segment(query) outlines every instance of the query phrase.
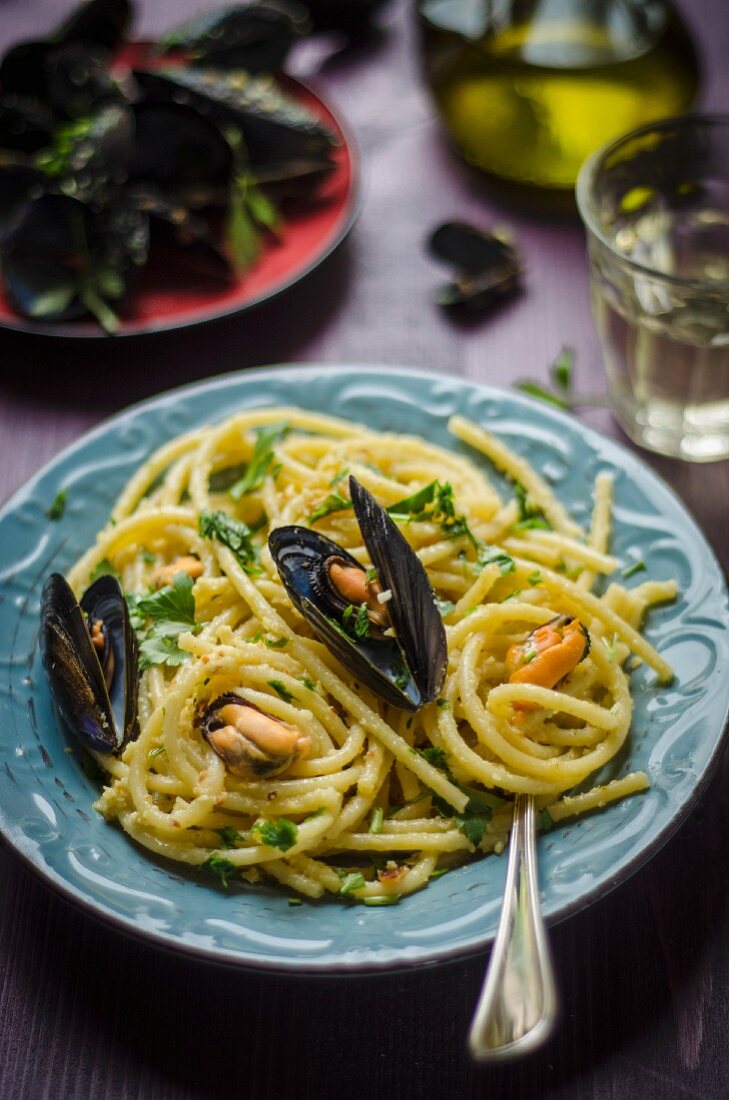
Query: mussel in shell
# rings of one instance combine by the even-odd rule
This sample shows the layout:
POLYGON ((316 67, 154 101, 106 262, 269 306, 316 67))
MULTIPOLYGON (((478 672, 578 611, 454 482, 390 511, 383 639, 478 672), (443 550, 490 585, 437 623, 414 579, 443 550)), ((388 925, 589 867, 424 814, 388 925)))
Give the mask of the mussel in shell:
POLYGON ((456 272, 455 281, 441 288, 437 299, 439 304, 446 307, 461 307, 473 311, 486 308, 517 291, 522 261, 511 243, 504 235, 477 228, 461 222, 449 222, 441 225, 433 232, 429 241, 429 248, 434 257, 453 267, 456 272))
POLYGON ((54 701, 64 722, 87 749, 116 754, 137 734, 137 716, 138 650, 125 599, 119 582, 111 575, 102 576, 91 585, 79 602, 62 574, 53 573, 44 585, 41 601, 40 647, 43 664, 54 701))
POLYGON ((203 735, 214 750, 224 761, 228 770, 237 775, 249 778, 267 778, 281 774, 296 760, 306 756, 310 748, 310 738, 299 728, 267 714, 234 692, 228 692, 215 699, 207 708, 202 717, 201 726, 203 735))
POLYGON ((158 47, 159 53, 168 53, 183 49, 193 65, 207 65, 227 69, 234 68, 243 69, 250 73, 271 72, 281 67, 295 39, 310 30, 307 8, 291 0, 244 0, 236 5, 203 13, 168 33, 158 47))
POLYGON ((268 542, 271 554, 290 598, 317 636, 353 674, 389 704, 413 711, 436 698, 444 680, 447 661, 447 644, 441 616, 423 565, 388 514, 355 478, 350 476, 349 485, 354 512, 373 565, 371 574, 347 551, 329 539, 303 526, 284 526, 271 532, 268 542))

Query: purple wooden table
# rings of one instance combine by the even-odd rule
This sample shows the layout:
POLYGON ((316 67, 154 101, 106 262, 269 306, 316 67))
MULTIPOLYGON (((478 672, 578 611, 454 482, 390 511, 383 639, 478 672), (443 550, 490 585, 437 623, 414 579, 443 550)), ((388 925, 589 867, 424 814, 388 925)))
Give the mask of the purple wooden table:
MULTIPOLYGON (((569 1098, 729 1097, 729 836, 728 763, 726 758, 702 803, 662 853, 611 896, 553 930, 552 939, 564 1009, 560 1034, 542 1051, 516 1066, 478 1070, 465 1058, 464 1039, 486 960, 367 980, 295 980, 218 970, 158 952, 97 925, 41 887, 4 848, 0 848, 0 1096, 2 1100, 245 1097, 307 1098, 335 1096, 569 1098)), ((298 62, 354 128, 363 152, 364 206, 349 242, 306 282, 253 314, 180 334, 83 346, 0 333, 0 502, 59 449, 106 415, 171 386, 248 366, 298 361, 416 365, 505 386, 526 374, 546 380, 547 364, 565 343, 577 350, 577 389, 590 393, 603 388, 598 349, 589 314, 583 234, 576 224, 536 221, 486 198, 448 152, 420 78, 410 2, 393 0, 376 43, 324 61, 309 51, 298 62), (431 294, 444 275, 424 255, 424 239, 438 221, 455 217, 511 226, 528 258, 525 294, 482 322, 461 326, 436 311, 431 294)), ((729 563, 729 463, 698 467, 646 458, 682 495, 726 567, 729 563)), ((724 0, 682 0, 681 6, 701 46, 706 73, 702 107, 729 110, 729 11, 724 0)), ((0 46, 41 33, 72 5, 58 0, 0 0, 0 46)), ((153 36, 211 0, 146 0, 135 27, 140 36, 153 36)), ((594 411, 585 417, 607 435, 622 436, 605 411, 594 411)))

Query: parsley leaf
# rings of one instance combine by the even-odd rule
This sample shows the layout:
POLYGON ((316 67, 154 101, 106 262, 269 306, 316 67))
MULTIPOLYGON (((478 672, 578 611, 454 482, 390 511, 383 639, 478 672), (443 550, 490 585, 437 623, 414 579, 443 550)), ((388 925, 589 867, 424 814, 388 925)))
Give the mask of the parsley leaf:
POLYGON ((282 681, 277 679, 273 679, 266 682, 273 689, 284 702, 289 703, 295 701, 296 697, 288 691, 282 681))
POLYGON ((105 557, 98 562, 89 575, 89 583, 93 583, 102 576, 107 575, 111 575, 120 581, 120 575, 112 563, 109 558, 105 557))
POLYGON ((311 514, 308 519, 308 525, 312 526, 319 520, 333 513, 354 508, 351 500, 336 491, 329 494, 322 503, 311 514))
POLYGON ((448 766, 447 761, 448 755, 442 747, 430 746, 420 751, 420 755, 429 763, 440 770, 448 771, 448 766))
POLYGON ((257 564, 258 550, 252 542, 251 537, 253 533, 249 526, 222 511, 203 511, 199 518, 199 533, 204 538, 216 540, 231 550, 246 573, 257 576, 262 571, 257 564))
POLYGON ((201 865, 210 871, 219 878, 222 885, 227 889, 231 875, 235 874, 238 869, 234 863, 226 858, 219 855, 214 851, 201 865))
POLYGON ((513 527, 520 530, 540 528, 545 529, 552 529, 543 512, 530 498, 526 489, 518 482, 514 482, 514 491, 519 509, 519 520, 513 527))
POLYGON ((465 814, 456 816, 455 820, 460 830, 475 847, 479 846, 483 838, 484 833, 491 816, 490 812, 487 814, 465 814))
POLYGON ((515 563, 512 557, 506 552, 496 547, 488 546, 484 544, 478 555, 478 565, 483 568, 487 565, 494 564, 498 566, 502 575, 505 575, 515 570, 515 563))
POLYGON ((307 675, 301 676, 301 681, 308 690, 312 691, 316 691, 316 685, 307 675))
POLYGON ((357 638, 363 638, 368 636, 370 632, 370 621, 369 621, 367 604, 363 602, 360 606, 354 619, 354 633, 357 638))
POLYGON ((195 626, 195 599, 192 591, 194 582, 188 574, 181 572, 173 577, 172 583, 149 595, 138 600, 136 609, 146 617, 158 621, 169 621, 190 626, 195 626))
POLYGON ((153 625, 139 644, 139 667, 141 672, 152 666, 165 665, 172 667, 178 667, 189 659, 190 654, 180 648, 177 643, 179 634, 191 629, 187 624, 170 621, 165 621, 153 625))
POLYGON ((538 382, 530 379, 516 381, 515 387, 521 391, 563 410, 569 410, 571 407, 570 403, 564 398, 553 392, 538 382))
POLYGON ((144 637, 140 639, 140 671, 155 665, 177 666, 188 660, 189 654, 179 648, 177 641, 180 633, 187 631, 198 632, 201 628, 195 621, 195 602, 192 590, 194 582, 186 573, 174 575, 172 584, 144 597, 127 598, 131 618, 136 630, 141 632, 145 620, 152 619, 153 624, 144 637))
POLYGON ((637 573, 646 569, 646 565, 645 560, 641 559, 637 561, 621 570, 621 576, 626 580, 637 573))
POLYGON ((564 346, 550 368, 550 375, 556 387, 567 395, 570 395, 572 384, 572 375, 574 364, 574 352, 572 348, 564 346))
POLYGON ((298 830, 295 823, 286 818, 277 819, 261 821, 255 825, 252 831, 257 835, 262 843, 268 846, 277 848, 285 852, 296 844, 298 830))
POLYGON ((456 604, 452 601, 436 597, 436 601, 440 615, 443 618, 447 617, 455 608, 456 604))
POLYGON ((232 827, 227 826, 222 828, 214 830, 220 836, 221 840, 220 847, 223 849, 233 849, 245 843, 245 837, 239 831, 232 827))
POLYGON ((280 423, 269 427, 261 429, 257 437, 251 457, 243 475, 233 485, 230 489, 230 495, 236 501, 245 495, 260 487, 271 469, 274 459, 274 444, 283 438, 289 429, 288 423, 280 423))
POLYGON ((354 891, 360 889, 365 886, 365 881, 364 877, 361 873, 357 872, 348 874, 343 880, 338 893, 343 896, 351 896, 354 891))
POLYGON ((65 511, 68 495, 68 490, 60 490, 56 496, 50 506, 46 509, 45 513, 48 519, 52 521, 56 521, 61 519, 65 511))
POLYGON ((528 584, 533 587, 539 585, 542 581, 542 577, 540 571, 536 570, 527 577, 528 584))

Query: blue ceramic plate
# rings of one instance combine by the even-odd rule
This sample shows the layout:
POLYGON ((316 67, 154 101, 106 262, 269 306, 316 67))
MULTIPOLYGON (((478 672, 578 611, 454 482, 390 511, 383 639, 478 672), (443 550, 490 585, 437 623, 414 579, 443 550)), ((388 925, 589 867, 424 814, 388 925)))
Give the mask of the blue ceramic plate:
POLYGON ((329 900, 290 908, 285 891, 241 886, 225 892, 201 874, 153 858, 91 810, 98 786, 86 776, 54 720, 37 651, 39 597, 44 577, 53 569, 66 570, 92 540, 125 482, 155 447, 181 432, 245 408, 288 403, 361 421, 374 428, 415 433, 451 448, 461 447, 447 432, 447 417, 459 412, 487 426, 540 469, 578 521, 588 523, 594 476, 605 469, 616 476, 616 526, 612 549, 624 563, 645 558, 649 570, 626 582, 677 577, 681 599, 652 613, 646 634, 679 673, 671 688, 657 689, 644 668, 633 674, 635 713, 629 747, 603 774, 605 779, 639 767, 650 773, 652 790, 549 833, 539 841, 543 905, 549 922, 559 920, 596 900, 642 865, 668 838, 698 798, 717 756, 729 702, 729 612, 723 575, 700 532, 672 492, 632 455, 568 416, 516 394, 427 373, 396 370, 303 366, 249 372, 173 392, 123 413, 74 444, 17 493, 0 515, 0 830, 9 844, 48 884, 92 914, 156 944, 208 959, 253 967, 305 972, 373 970, 435 962, 483 950, 495 934, 507 861, 491 856, 435 880, 427 889, 390 908, 355 907, 329 900), (68 489, 68 505, 60 522, 49 522, 44 512, 61 488, 68 489))

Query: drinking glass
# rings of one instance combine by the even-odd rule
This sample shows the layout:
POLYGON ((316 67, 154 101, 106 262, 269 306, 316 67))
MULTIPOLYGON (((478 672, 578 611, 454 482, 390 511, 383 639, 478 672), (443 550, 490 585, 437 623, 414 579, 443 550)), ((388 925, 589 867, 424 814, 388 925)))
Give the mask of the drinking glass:
POLYGON ((634 442, 659 453, 701 463, 729 456, 729 116, 686 116, 639 128, 596 152, 582 167, 577 184, 577 203, 588 234, 592 309, 602 349, 611 406, 615 418, 634 442))

